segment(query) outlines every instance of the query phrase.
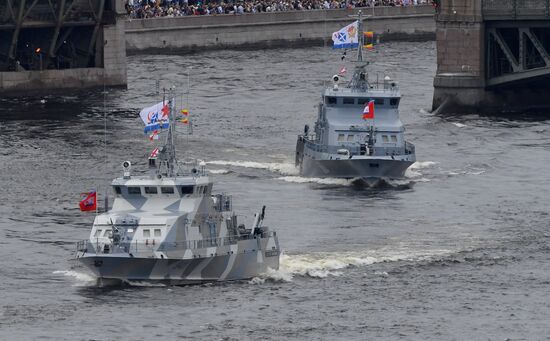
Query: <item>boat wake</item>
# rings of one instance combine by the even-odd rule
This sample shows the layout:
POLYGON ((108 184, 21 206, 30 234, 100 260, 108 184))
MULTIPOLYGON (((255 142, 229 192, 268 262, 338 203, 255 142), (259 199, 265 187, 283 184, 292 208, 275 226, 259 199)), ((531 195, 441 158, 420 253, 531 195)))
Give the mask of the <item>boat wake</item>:
POLYGON ((62 275, 68 277, 69 277, 75 280, 75 282, 74 286, 95 286, 97 282, 96 278, 90 275, 85 273, 72 270, 57 270, 59 271, 54 271, 53 274, 58 275, 62 275))
MULTIPOLYGON (((277 162, 269 163, 270 162, 237 161, 213 160, 204 162, 204 164, 223 166, 247 168, 266 170, 283 175, 275 179, 291 183, 313 183, 322 185, 347 186, 358 186, 370 188, 410 188, 415 182, 428 182, 431 180, 423 176, 421 170, 430 168, 439 163, 431 161, 416 162, 407 169, 404 179, 379 179, 376 181, 365 181, 359 178, 354 179, 328 178, 304 177, 299 175, 299 169, 292 163, 277 162)), ((228 169, 215 169, 208 171, 213 174, 227 174, 233 172, 228 169)))
POLYGON ((293 163, 266 163, 250 161, 231 161, 215 160, 213 161, 206 161, 205 163, 210 165, 227 166, 249 168, 261 169, 270 171, 274 173, 278 173, 284 175, 296 175, 300 172, 293 163))
POLYGON ((225 169, 208 169, 208 172, 212 174, 227 174, 232 173, 232 171, 225 169))
POLYGON ((349 179, 329 178, 312 178, 297 176, 284 176, 276 178, 286 182, 295 183, 315 183, 323 185, 332 185, 345 186, 349 186, 353 184, 353 179, 349 179))
POLYGON ((405 174, 405 178, 413 180, 416 182, 428 182, 431 180, 427 178, 426 178, 422 172, 422 170, 427 169, 429 169, 438 164, 438 162, 430 161, 418 161, 414 163, 406 170, 405 174))
POLYGON ((280 265, 279 270, 275 270, 269 269, 266 273, 259 277, 254 278, 250 282, 254 284, 261 284, 267 281, 290 282, 296 277, 323 278, 331 276, 339 276, 343 274, 343 270, 353 267, 360 267, 383 262, 412 261, 422 261, 431 260, 452 254, 452 250, 435 250, 427 251, 407 251, 393 252, 389 251, 357 252, 325 253, 319 253, 291 255, 282 254, 280 260, 280 265))

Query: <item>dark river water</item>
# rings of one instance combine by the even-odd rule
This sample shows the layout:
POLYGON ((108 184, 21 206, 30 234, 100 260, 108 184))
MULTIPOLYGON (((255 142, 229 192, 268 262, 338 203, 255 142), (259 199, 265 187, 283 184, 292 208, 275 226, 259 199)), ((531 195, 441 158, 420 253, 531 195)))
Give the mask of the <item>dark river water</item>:
POLYGON ((378 188, 360 188, 345 180, 301 178, 293 166, 295 141, 303 126, 315 122, 315 107, 323 86, 341 68, 340 53, 327 48, 281 49, 262 51, 219 51, 183 56, 133 56, 128 58, 128 90, 109 90, 104 102, 101 90, 35 98, 0 99, 0 310, 0 339, 101 340, 198 339, 203 340, 549 340, 550 331, 550 172, 550 121, 543 116, 519 114, 504 118, 484 116, 435 116, 430 113, 435 67, 435 43, 383 43, 372 56, 372 78, 385 70, 400 83, 403 95, 401 114, 410 141, 416 144, 418 162, 407 172, 407 178, 378 188), (94 216, 77 210, 80 193, 96 187, 102 191, 112 178, 122 175, 121 161, 131 160, 135 169, 146 168, 146 156, 154 145, 144 137, 138 111, 160 100, 155 81, 160 78, 160 87, 177 86, 179 93, 186 93, 188 69, 191 83, 189 104, 195 131, 190 137, 181 126, 177 144, 180 158, 195 157, 205 161, 216 181, 215 191, 232 193, 236 211, 249 221, 262 204, 267 205, 266 223, 277 230, 283 251, 280 270, 249 281, 181 287, 149 286, 139 283, 121 288, 95 288, 88 276, 72 271, 69 265, 76 241, 87 238, 94 216), (104 144, 104 122, 107 126, 107 148, 104 144))

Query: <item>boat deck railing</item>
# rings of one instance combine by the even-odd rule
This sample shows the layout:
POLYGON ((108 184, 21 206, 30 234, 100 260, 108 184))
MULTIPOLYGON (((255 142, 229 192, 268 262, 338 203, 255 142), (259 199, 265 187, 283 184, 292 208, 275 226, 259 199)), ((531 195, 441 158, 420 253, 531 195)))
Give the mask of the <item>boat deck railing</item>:
POLYGON ((103 241, 98 238, 93 242, 89 240, 84 240, 77 242, 76 247, 77 252, 101 254, 119 253, 121 252, 135 254, 157 251, 164 252, 204 249, 210 247, 217 247, 233 245, 242 240, 250 240, 260 238, 269 238, 277 235, 275 231, 269 231, 258 234, 236 235, 227 237, 215 238, 207 238, 199 240, 190 240, 171 242, 160 242, 154 239, 149 239, 126 243, 122 242, 115 246, 111 240, 107 241, 103 241))
MULTIPOLYGON (((317 143, 306 138, 303 138, 304 145, 311 150, 321 153, 338 154, 338 150, 347 149, 351 155, 361 155, 361 149, 360 145, 355 144, 351 145, 337 146, 332 145, 332 146, 317 143)), ((415 147, 412 143, 406 142, 405 143, 404 147, 382 147, 376 146, 373 148, 371 156, 391 156, 404 155, 415 154, 415 147)))

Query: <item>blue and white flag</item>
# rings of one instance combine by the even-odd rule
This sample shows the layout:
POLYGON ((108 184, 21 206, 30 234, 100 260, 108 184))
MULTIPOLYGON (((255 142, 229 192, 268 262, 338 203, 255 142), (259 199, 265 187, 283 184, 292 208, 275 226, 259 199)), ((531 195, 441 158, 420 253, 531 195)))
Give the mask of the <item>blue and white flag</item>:
POLYGON ((140 116, 144 123, 145 124, 144 133, 146 133, 160 129, 168 129, 169 125, 168 121, 169 109, 170 111, 167 100, 166 103, 161 102, 153 106, 142 109, 140 113, 140 116))
POLYGON ((356 21, 336 32, 332 33, 332 39, 334 43, 332 48, 354 48, 358 47, 359 42, 358 35, 358 21, 356 21))

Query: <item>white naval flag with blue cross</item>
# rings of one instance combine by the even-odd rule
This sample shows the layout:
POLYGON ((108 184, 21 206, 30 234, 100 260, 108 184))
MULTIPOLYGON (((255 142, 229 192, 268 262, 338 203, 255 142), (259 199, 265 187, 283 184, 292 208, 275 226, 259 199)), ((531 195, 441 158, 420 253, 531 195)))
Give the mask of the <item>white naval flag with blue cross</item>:
POLYGON ((354 48, 358 47, 358 21, 356 21, 336 32, 333 33, 332 38, 334 43, 332 48, 354 48))

